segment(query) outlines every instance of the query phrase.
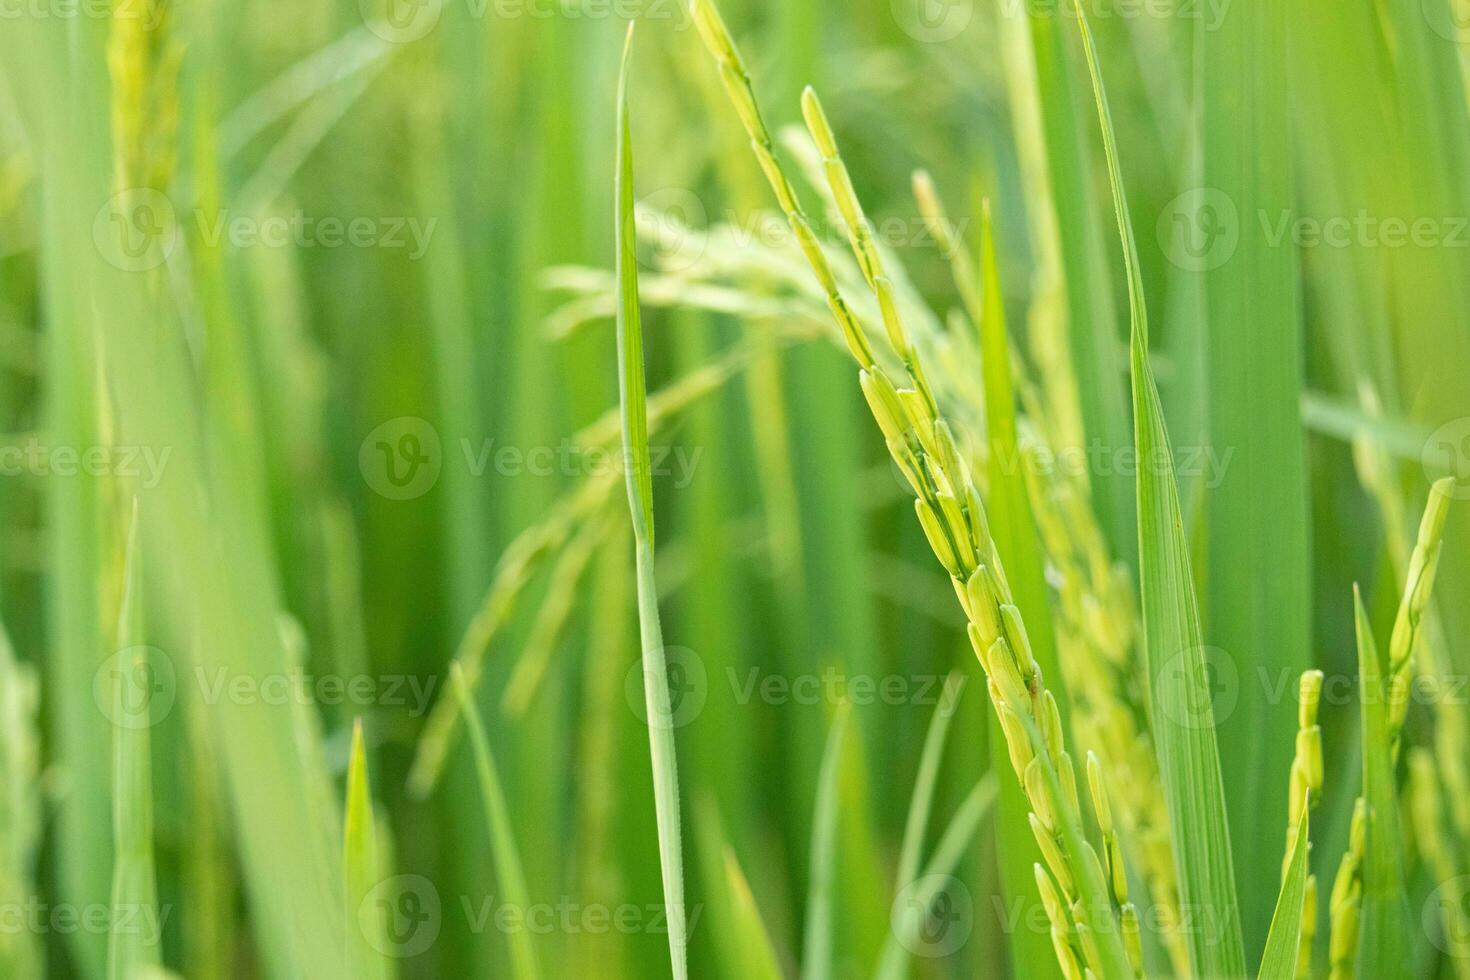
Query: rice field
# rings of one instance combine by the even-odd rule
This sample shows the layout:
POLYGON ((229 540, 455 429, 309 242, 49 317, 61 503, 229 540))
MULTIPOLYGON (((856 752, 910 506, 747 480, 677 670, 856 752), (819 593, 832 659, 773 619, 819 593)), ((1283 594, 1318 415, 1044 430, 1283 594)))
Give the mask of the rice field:
POLYGON ((0 978, 379 980, 451 977, 799 980, 986 978, 1470 978, 1470 30, 1462 0, 857 0, 0 0, 0 978))

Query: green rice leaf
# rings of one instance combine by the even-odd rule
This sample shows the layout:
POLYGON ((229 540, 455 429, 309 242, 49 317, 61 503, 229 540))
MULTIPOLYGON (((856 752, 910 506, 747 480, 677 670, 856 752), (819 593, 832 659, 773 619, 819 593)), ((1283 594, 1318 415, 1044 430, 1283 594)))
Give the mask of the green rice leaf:
MULTIPOLYGON (((1312 613, 1306 470, 1302 421, 1302 333, 1295 250, 1274 242, 1259 216, 1285 213, 1293 208, 1286 23, 1292 9, 1281 3, 1232 4, 1221 18, 1218 30, 1199 32, 1202 69, 1203 193, 1231 203, 1239 217, 1234 252, 1201 272, 1206 325, 1205 383, 1208 439, 1218 455, 1232 460, 1204 500, 1206 519, 1201 584, 1208 643, 1229 655, 1242 679, 1267 671, 1296 675, 1310 666, 1312 613)), ((1253 952, 1262 943, 1274 882, 1252 871, 1283 853, 1281 814, 1288 803, 1282 781, 1258 779, 1260 774, 1285 770, 1292 756, 1293 718, 1272 703, 1263 684, 1241 684, 1233 711, 1218 720, 1223 747, 1222 775, 1228 800, 1245 939, 1253 952)), ((1193 222, 1207 226, 1216 204, 1201 202, 1193 222)))
POLYGON ((1147 315, 1136 242, 1131 228, 1112 121, 1095 48, 1085 15, 1080 10, 1078 20, 1097 107, 1126 270, 1131 319, 1131 353, 1136 458, 1150 462, 1139 467, 1138 508, 1141 595, 1153 725, 1175 846, 1181 906, 1196 911, 1200 928, 1187 931, 1191 962, 1196 975, 1215 978, 1245 976, 1245 961, 1226 810, 1199 614, 1170 443, 1149 355, 1147 315))
POLYGON ((1364 856, 1358 970, 1362 977, 1399 976, 1412 958, 1412 929, 1402 861, 1403 842, 1399 824, 1399 805, 1395 789, 1384 668, 1361 596, 1355 587, 1355 608, 1361 692, 1363 747, 1363 782, 1367 818, 1364 856))
MULTIPOLYGON (((934 904, 942 892, 946 877, 951 875, 976 837, 984 817, 991 812, 996 800, 998 781, 992 772, 974 786, 946 827, 934 852, 920 874, 908 879, 900 879, 901 890, 916 884, 903 909, 895 911, 895 919, 885 942, 874 980, 899 980, 906 975, 906 965, 915 946, 914 939, 923 924, 924 915, 934 904)), ((1028 975, 1035 964, 1028 966, 1028 975)))
POLYGON ((160 923, 154 856, 154 832, 150 726, 153 715, 146 707, 139 712, 133 699, 141 696, 146 706, 153 693, 152 664, 142 644, 143 635, 136 511, 135 507, 123 570, 124 585, 116 635, 123 654, 114 675, 113 773, 114 777, 113 817, 115 850, 111 912, 118 921, 108 934, 108 980, 134 980, 143 971, 160 963, 161 936, 149 928, 122 927, 122 921, 138 924, 160 923))
POLYGON ((347 954, 352 965, 352 975, 370 980, 383 980, 390 975, 388 960, 377 951, 389 948, 381 916, 368 915, 364 921, 363 906, 372 890, 384 877, 380 864, 361 718, 354 722, 349 761, 343 842, 343 865, 347 918, 347 954))
POLYGON ((952 673, 946 680, 942 696, 931 720, 923 748, 901 845, 897 876, 900 889, 915 877, 919 868, 925 833, 928 825, 938 773, 951 722, 959 702, 958 688, 960 675, 952 673))
POLYGON ((617 326, 625 466, 636 553, 636 574, 642 653, 643 680, 655 800, 662 882, 666 908, 672 973, 675 980, 687 978, 687 946, 677 766, 668 673, 658 607, 658 594, 654 575, 653 508, 647 428, 646 389, 638 289, 632 153, 627 94, 628 71, 634 30, 630 23, 618 85, 618 136, 616 192, 618 303, 617 326))
POLYGON ((616 185, 617 243, 615 259, 618 286, 617 329, 619 344, 619 374, 626 476, 636 537, 652 550, 654 527, 652 487, 648 442, 647 401, 637 263, 637 240, 633 178, 633 162, 627 93, 628 70, 634 29, 630 23, 618 84, 618 159, 616 185))
POLYGON ((731 927, 743 952, 743 967, 739 976, 753 980, 780 980, 782 975, 774 949, 754 897, 733 850, 727 846, 724 851, 724 873, 726 886, 732 898, 731 927))
MULTIPOLYGON (((1018 607, 1028 611, 1028 631, 1036 660, 1056 699, 1065 726, 1069 714, 1061 668, 1057 659, 1055 633, 1039 537, 1023 473, 1011 463, 1020 458, 1012 376, 1011 347, 999 277, 997 252, 988 202, 982 208, 980 348, 989 454, 989 489, 987 513, 996 544, 1013 587, 1018 607)), ((1031 804, 1019 782, 1007 779, 1001 786, 997 834, 997 856, 1007 899, 1033 901, 1036 889, 1033 866, 1043 858, 1030 827, 1031 804)), ((1062 976, 1049 936, 1041 930, 1017 929, 1008 936, 1012 954, 1018 961, 1028 962, 1038 978, 1062 976)), ((991 716, 992 767, 1003 773, 1010 768, 1007 745, 997 717, 991 716)))
POLYGON ((699 841, 705 887, 709 907, 705 913, 724 967, 724 975, 731 980, 782 980, 783 975, 775 948, 747 879, 733 848, 726 837, 713 797, 702 799, 696 808, 698 817, 694 824, 696 836, 699 841))
POLYGON ((1309 865, 1309 808, 1303 805, 1299 819, 1291 857, 1275 908, 1258 976, 1260 980, 1291 980, 1295 977, 1302 931, 1302 920, 1309 865))
MULTIPOLYGON (((456 665, 453 669, 453 682, 475 759, 477 777, 483 804, 489 824, 491 843, 499 881, 506 905, 518 909, 530 909, 529 894, 503 786, 484 726, 462 669, 456 665)), ((535 980, 541 975, 536 951, 531 939, 531 931, 523 928, 510 931, 510 950, 514 977, 518 980, 535 980)))
POLYGON ((818 779, 811 843, 810 872, 802 963, 802 980, 830 980, 833 976, 833 891, 837 857, 841 755, 851 708, 845 701, 837 710, 827 738, 818 779))

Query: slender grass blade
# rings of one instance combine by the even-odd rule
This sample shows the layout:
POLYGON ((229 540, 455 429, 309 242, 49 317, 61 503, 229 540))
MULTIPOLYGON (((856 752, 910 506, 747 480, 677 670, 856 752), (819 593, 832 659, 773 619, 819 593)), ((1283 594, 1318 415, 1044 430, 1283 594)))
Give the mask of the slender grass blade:
POLYGON ((1173 834, 1182 907, 1195 910, 1199 927, 1188 931, 1191 962, 1196 975, 1217 978, 1245 976, 1245 960, 1228 822, 1199 614, 1170 443, 1149 354, 1148 322, 1136 243, 1132 231, 1109 107, 1090 28, 1079 6, 1078 21, 1096 102, 1123 251, 1131 316, 1131 356, 1136 458, 1149 462, 1140 469, 1137 487, 1141 591, 1153 726, 1173 834))

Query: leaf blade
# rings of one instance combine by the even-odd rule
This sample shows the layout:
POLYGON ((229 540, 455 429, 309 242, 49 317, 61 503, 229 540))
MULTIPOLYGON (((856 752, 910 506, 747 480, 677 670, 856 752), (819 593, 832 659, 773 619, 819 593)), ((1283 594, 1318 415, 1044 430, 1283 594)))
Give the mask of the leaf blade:
POLYGON ((1131 322, 1130 345, 1136 455, 1141 464, 1137 483, 1140 580, 1152 718, 1176 853, 1182 907, 1199 910, 1202 928, 1187 931, 1191 963, 1197 976, 1244 977, 1245 963, 1228 821, 1203 648, 1201 626, 1169 437, 1148 351, 1148 322, 1137 247, 1129 219, 1113 125, 1090 28, 1079 6, 1078 20, 1098 113, 1126 269, 1131 322))
POLYGON ((617 173, 615 184, 618 349, 624 461, 631 517, 635 539, 636 576, 647 727, 649 734, 661 876, 666 908, 672 974, 676 980, 687 979, 687 928, 685 913, 678 777, 669 683, 654 574, 653 509, 647 428, 647 401, 638 289, 633 164, 627 90, 634 26, 630 22, 618 81, 617 173))
MULTIPOLYGON (((512 822, 499 773, 481 717, 461 668, 457 664, 453 671, 455 694, 458 699, 475 760, 476 774, 489 826, 497 873, 508 905, 513 908, 530 909, 529 895, 519 849, 515 839, 512 822)), ((510 932, 510 950, 514 976, 519 980, 537 980, 540 975, 539 960, 528 929, 517 929, 510 932)))
POLYGON ((1361 596, 1356 589, 1354 599, 1360 676, 1363 743, 1363 783, 1367 814, 1362 887, 1358 969, 1361 976, 1391 976, 1401 971, 1412 955, 1410 915, 1402 861, 1402 848, 1387 707, 1387 687, 1384 682, 1383 665, 1361 596))
POLYGON ((1292 854, 1279 894, 1272 918, 1258 975, 1259 980, 1291 980, 1295 977, 1301 941, 1304 905, 1308 872, 1309 842, 1309 808, 1303 804, 1294 840, 1292 854))

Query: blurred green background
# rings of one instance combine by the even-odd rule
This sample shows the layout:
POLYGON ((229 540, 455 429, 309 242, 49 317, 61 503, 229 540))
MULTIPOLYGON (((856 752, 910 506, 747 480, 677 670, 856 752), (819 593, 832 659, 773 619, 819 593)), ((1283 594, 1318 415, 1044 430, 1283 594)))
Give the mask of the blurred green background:
MULTIPOLYGON (((476 690, 502 776, 531 901, 552 925, 530 930, 547 976, 645 977, 668 971, 625 503, 615 469, 617 380, 610 291, 615 76, 626 20, 641 20, 630 96, 647 248, 645 273, 670 291, 645 300, 649 387, 677 401, 654 425, 660 587, 674 680, 694 977, 748 977, 719 855, 729 843, 788 976, 802 963, 822 750, 841 703, 852 704, 837 766, 833 976, 870 975, 890 932, 899 853, 926 733, 947 677, 962 693, 938 777, 925 855, 991 765, 987 700, 943 571, 932 561, 835 335, 790 284, 805 278, 686 11, 675 0, 167 1, 0 5, 0 430, 4 431, 0 613, 15 650, 4 671, 5 799, 0 804, 0 946, 36 949, 7 975, 104 976, 109 930, 60 923, 45 910, 109 907, 115 863, 113 733, 105 674, 123 646, 117 612, 134 497, 146 645, 155 650, 152 804, 163 963, 189 978, 347 976, 337 949, 356 912, 342 901, 339 830, 352 724, 362 718, 392 910, 405 918, 388 957, 402 977, 505 976, 512 932, 491 913, 506 901, 469 752, 456 738, 431 795, 410 793, 409 779, 431 704, 452 698, 446 666, 457 649, 487 650, 476 690), (272 696, 300 666, 315 697, 272 696), (783 265, 725 262, 727 247, 783 265), (733 225, 722 246, 698 232, 733 225)), ((1172 437, 1195 465, 1180 467, 1209 644, 1229 652, 1221 745, 1250 959, 1258 955, 1278 883, 1298 670, 1355 677, 1350 585, 1362 582, 1385 638, 1428 477, 1470 474, 1470 140, 1464 23, 1440 0, 1096 3, 1088 5, 1114 107, 1172 437), (1360 479, 1368 456, 1384 466, 1385 494, 1360 479)), ((731 0, 723 4, 773 126, 798 121, 801 86, 818 86, 869 214, 940 323, 959 299, 909 191, 912 170, 929 169, 968 248, 978 248, 982 197, 994 208, 1006 304, 1018 347, 1075 410, 1065 442, 1087 450, 1092 507, 1114 559, 1135 563, 1123 283, 1092 104, 1072 13, 1020 0, 731 0)), ((947 878, 964 937, 911 950, 913 976, 1033 976, 1053 970, 1046 933, 1018 925, 1036 898, 1001 887, 1008 859, 987 816, 947 878)), ((1314 850, 1326 891, 1356 794, 1357 706, 1346 694, 1324 702, 1329 777, 1314 850)), ((1470 658, 1470 517, 1452 516, 1438 584, 1444 650, 1461 673, 1470 658)), ((1416 975, 1452 976, 1467 950, 1426 929, 1416 933, 1416 975)), ((1409 850, 1416 911, 1438 883, 1409 850)))

